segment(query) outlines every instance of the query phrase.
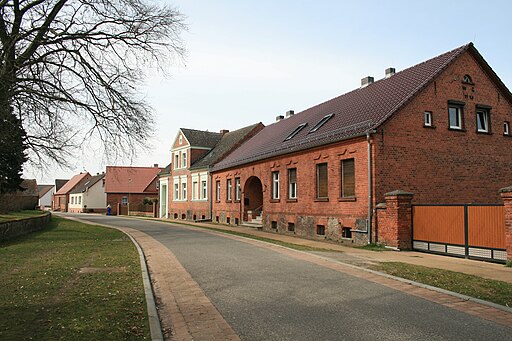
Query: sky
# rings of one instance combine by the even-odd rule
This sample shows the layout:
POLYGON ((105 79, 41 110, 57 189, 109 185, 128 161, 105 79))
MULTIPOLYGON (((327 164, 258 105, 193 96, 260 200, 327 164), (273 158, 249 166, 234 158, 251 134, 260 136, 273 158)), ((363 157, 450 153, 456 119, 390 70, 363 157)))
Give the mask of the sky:
POLYGON ((38 183, 53 183, 55 178, 69 178, 85 170, 93 174, 103 171, 107 165, 151 166, 156 163, 163 167, 171 162, 170 147, 181 127, 208 131, 233 130, 259 122, 267 125, 273 123, 277 115, 283 115, 289 110, 299 112, 359 87, 361 78, 368 76, 383 78, 386 67, 395 67, 397 72, 465 44, 472 42, 508 88, 512 90, 512 67, 510 62, 512 54, 512 2, 491 0, 487 1, 340 1, 263 0, 253 1, 160 0, 159 2, 175 7, 186 16, 187 31, 182 35, 187 51, 186 60, 171 65, 167 78, 149 69, 147 81, 140 90, 154 110, 157 128, 149 150, 140 150, 137 157, 106 164, 105 159, 92 150, 83 150, 77 158, 71 161, 72 167, 63 169, 55 165, 43 172, 26 165, 24 178, 37 178, 38 183))

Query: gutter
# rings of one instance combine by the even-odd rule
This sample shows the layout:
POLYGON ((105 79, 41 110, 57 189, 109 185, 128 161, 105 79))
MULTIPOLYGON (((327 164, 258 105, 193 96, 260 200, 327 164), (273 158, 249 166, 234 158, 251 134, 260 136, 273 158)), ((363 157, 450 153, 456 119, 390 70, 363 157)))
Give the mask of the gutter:
POLYGON ((375 133, 375 130, 368 130, 366 133, 367 143, 367 147, 368 169, 368 203, 367 222, 368 244, 372 244, 372 217, 373 207, 372 203, 373 195, 372 197, 373 192, 372 183, 373 182, 372 173, 371 140, 371 134, 375 133))

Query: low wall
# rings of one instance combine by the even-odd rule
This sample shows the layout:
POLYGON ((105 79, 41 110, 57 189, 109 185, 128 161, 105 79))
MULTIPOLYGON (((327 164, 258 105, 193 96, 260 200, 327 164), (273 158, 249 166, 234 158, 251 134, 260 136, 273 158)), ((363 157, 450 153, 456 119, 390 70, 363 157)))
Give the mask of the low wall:
POLYGON ((27 218, 26 219, 4 222, 0 223, 0 242, 6 241, 20 236, 46 228, 51 220, 51 213, 48 212, 40 216, 27 218))

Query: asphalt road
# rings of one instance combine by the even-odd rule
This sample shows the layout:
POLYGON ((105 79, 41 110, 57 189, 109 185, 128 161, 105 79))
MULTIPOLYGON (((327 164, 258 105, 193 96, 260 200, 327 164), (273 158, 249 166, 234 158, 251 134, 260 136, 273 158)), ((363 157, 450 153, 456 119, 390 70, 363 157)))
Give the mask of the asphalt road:
POLYGON ((159 241, 172 251, 184 267, 199 285, 226 320, 243 340, 474 340, 512 340, 512 329, 381 285, 295 259, 273 251, 192 228, 140 220, 91 215, 77 215, 82 219, 100 223, 133 228, 146 233, 159 241))

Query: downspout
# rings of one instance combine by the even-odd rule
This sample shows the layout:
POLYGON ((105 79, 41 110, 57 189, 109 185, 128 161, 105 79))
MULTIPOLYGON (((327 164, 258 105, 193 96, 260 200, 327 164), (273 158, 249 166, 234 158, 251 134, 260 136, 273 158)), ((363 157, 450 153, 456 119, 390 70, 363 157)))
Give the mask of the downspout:
POLYGON ((372 168, 371 145, 371 135, 374 131, 369 130, 366 134, 367 140, 368 174, 368 205, 367 222, 368 244, 372 244, 372 186, 372 168))
POLYGON ((208 169, 209 183, 209 187, 210 187, 208 195, 209 199, 209 217, 212 222, 213 222, 212 216, 213 208, 212 189, 212 182, 213 178, 210 170, 210 166, 208 166, 207 171, 208 169))

